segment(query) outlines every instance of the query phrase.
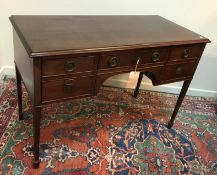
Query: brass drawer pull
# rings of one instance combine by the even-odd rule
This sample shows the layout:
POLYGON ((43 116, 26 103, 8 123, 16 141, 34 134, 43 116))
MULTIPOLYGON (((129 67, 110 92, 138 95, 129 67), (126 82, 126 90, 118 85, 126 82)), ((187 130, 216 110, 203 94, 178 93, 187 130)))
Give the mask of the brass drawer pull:
POLYGON ((152 57, 151 58, 153 62, 156 62, 160 60, 160 53, 156 51, 152 53, 152 57))
POLYGON ((176 68, 176 74, 179 75, 182 73, 182 67, 180 66, 176 68))
POLYGON ((190 50, 188 49, 184 49, 183 51, 182 58, 188 58, 189 56, 190 50))
POLYGON ((113 57, 109 59, 108 63, 109 67, 113 67, 112 68, 117 66, 117 61, 118 63, 117 57, 113 57))
POLYGON ((75 66, 74 62, 70 61, 67 61, 64 65, 64 69, 66 72, 70 72, 74 71, 75 66))
POLYGON ((64 83, 64 84, 63 88, 64 92, 71 92, 73 89, 74 85, 72 81, 67 81, 67 79, 64 83))

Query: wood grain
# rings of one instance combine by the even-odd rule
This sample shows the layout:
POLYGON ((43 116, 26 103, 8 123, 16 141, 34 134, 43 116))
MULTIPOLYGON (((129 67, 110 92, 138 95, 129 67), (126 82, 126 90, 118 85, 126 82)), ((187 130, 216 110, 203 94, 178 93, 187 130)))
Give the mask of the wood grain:
POLYGON ((19 35, 29 55, 34 56, 59 55, 77 53, 81 53, 100 52, 113 50, 121 50, 162 46, 166 46, 195 43, 206 43, 210 41, 206 38, 157 15, 151 16, 11 16, 10 19, 15 29, 19 35))
POLYGON ((89 74, 93 74, 96 72, 98 61, 98 57, 94 56, 80 56, 76 57, 72 56, 68 56, 66 57, 62 57, 55 59, 44 59, 42 67, 43 76, 45 77, 54 76, 64 75, 71 74, 76 74, 80 73, 85 72, 89 74), (71 70, 65 68, 67 64, 71 64, 74 65, 72 69, 71 67, 71 70))
POLYGON ((42 85, 42 99, 43 103, 47 101, 49 101, 61 99, 83 95, 93 95, 94 90, 95 76, 89 76, 87 77, 78 77, 76 78, 74 77, 62 79, 57 79, 43 82, 42 85), (69 90, 65 89, 65 85, 67 89, 69 90))

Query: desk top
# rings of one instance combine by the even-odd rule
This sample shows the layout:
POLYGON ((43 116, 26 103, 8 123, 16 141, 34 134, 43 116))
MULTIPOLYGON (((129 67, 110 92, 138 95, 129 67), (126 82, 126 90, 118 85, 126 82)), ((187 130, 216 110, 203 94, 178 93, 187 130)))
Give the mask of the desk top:
POLYGON ((86 53, 129 49, 144 48, 160 46, 165 46, 181 44, 204 43, 210 42, 208 39, 185 28, 178 25, 159 16, 154 15, 152 16, 11 16, 10 19, 14 27, 26 49, 29 55, 33 57, 55 55, 63 54, 86 53))

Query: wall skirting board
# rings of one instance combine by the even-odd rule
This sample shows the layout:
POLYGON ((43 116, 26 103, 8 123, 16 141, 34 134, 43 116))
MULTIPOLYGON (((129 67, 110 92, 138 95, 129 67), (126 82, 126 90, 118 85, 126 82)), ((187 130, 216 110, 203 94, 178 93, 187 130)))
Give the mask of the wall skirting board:
MULTIPOLYGON (((151 91, 156 91, 170 93, 179 94, 181 89, 181 86, 167 85, 154 86, 150 83, 145 81, 142 81, 140 88, 141 89, 143 89, 151 91)), ((187 95, 192 96, 210 97, 214 97, 215 99, 217 96, 217 91, 212 91, 203 89, 189 88, 187 94, 187 95)), ((116 79, 110 78, 103 84, 107 86, 119 87, 121 88, 126 87, 126 86, 128 82, 127 80, 120 79, 116 79)))
MULTIPOLYGON (((176 86, 168 84, 169 85, 154 86, 150 83, 146 81, 143 81, 141 84, 140 88, 143 89, 151 91, 155 91, 164 92, 170 93, 179 94, 180 90, 181 90, 181 86, 176 86)), ((213 91, 204 89, 190 88, 189 87, 187 94, 188 95, 193 96, 212 97, 217 97, 217 91, 213 91)), ((121 88, 123 88, 127 86, 128 81, 124 79, 120 78, 119 79, 113 78, 109 78, 104 84, 104 85, 109 86, 121 88)), ((4 67, 0 68, 0 78, 2 79, 4 75, 16 76, 15 75, 15 67, 13 66, 2 66, 4 67)))
POLYGON ((13 66, 4 66, 0 68, 0 79, 2 79, 4 75, 16 76, 15 75, 15 67, 13 66))

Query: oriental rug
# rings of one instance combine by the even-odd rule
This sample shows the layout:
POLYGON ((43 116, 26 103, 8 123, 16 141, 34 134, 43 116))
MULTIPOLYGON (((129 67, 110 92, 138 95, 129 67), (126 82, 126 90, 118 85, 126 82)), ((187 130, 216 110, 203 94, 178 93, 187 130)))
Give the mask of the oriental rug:
POLYGON ((24 118, 23 122, 18 120, 17 111, 17 104, 16 87, 15 79, 12 78, 5 80, 0 99, 0 174, 7 175, 39 175, 138 175, 146 175, 192 174, 196 175, 209 174, 217 174, 217 117, 215 113, 216 100, 212 98, 194 97, 186 97, 179 112, 173 128, 168 130, 166 125, 170 117, 177 99, 177 95, 146 91, 141 91, 137 98, 132 97, 133 90, 107 87, 102 87, 96 97, 87 98, 61 103, 56 103, 44 106, 43 111, 43 116, 41 122, 41 133, 40 156, 41 163, 39 169, 32 169, 33 147, 32 145, 33 141, 31 104, 24 88, 23 98, 24 118))

